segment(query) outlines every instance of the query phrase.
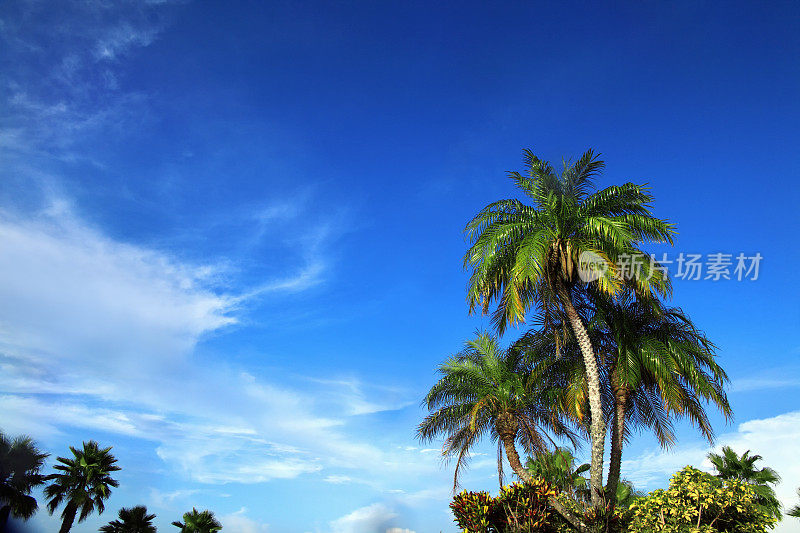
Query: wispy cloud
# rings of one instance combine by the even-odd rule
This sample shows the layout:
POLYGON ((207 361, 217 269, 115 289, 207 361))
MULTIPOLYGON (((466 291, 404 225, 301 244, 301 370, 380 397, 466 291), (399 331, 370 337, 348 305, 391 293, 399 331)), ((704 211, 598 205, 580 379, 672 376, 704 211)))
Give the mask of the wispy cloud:
POLYGON ((0 152, 7 170, 17 173, 24 170, 28 157, 46 155, 64 161, 83 159, 95 164, 102 165, 77 147, 91 136, 112 132, 119 135, 134 128, 149 116, 147 99, 142 93, 120 89, 114 60, 135 50, 152 44, 165 27, 171 11, 168 5, 150 5, 139 2, 77 2, 54 5, 37 2, 19 2, 6 11, 0 38, 0 45, 14 62, 3 76, 3 95, 0 104, 5 119, 0 131, 0 152))
POLYGON ((765 378, 761 379, 742 379, 734 381, 731 388, 732 392, 747 392, 770 389, 785 388, 795 388, 800 387, 800 378, 787 378, 783 379, 777 378, 765 378))
POLYGON ((239 533, 261 533, 269 531, 269 526, 252 519, 247 516, 247 508, 243 507, 238 511, 230 514, 220 516, 219 519, 224 528, 230 531, 235 531, 239 533))
POLYGON ((29 218, 0 215, 0 300, 0 360, 4 373, 0 399, 6 431, 56 434, 71 426, 156 441, 159 456, 190 478, 202 483, 255 482, 290 478, 319 471, 326 464, 353 468, 366 459, 379 465, 383 452, 371 445, 351 438, 340 430, 348 411, 320 417, 315 401, 305 393, 281 387, 219 361, 210 361, 200 367, 192 363, 194 348, 202 338, 237 324, 236 296, 213 289, 214 266, 187 264, 163 253, 110 239, 75 216, 68 203, 62 202, 29 218))

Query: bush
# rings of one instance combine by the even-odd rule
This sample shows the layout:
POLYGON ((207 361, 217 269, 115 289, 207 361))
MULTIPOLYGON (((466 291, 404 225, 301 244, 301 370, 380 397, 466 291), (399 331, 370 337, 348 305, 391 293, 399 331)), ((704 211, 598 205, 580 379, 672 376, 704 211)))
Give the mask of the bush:
POLYGON ((756 501, 756 495, 748 485, 733 480, 723 481, 707 473, 688 466, 672 477, 668 489, 654 491, 631 506, 631 522, 629 528, 630 533, 648 533, 653 532, 676 533, 710 533, 725 532, 748 533, 762 533, 774 526, 775 519, 759 510, 756 501))
POLYGON ((493 497, 486 492, 462 492, 456 496, 450 506, 455 517, 455 521, 464 533, 505 533, 528 532, 548 532, 556 530, 551 522, 553 513, 548 503, 548 498, 555 495, 556 491, 543 481, 538 480, 530 483, 509 485, 502 488, 499 497, 493 497))
POLYGON ((478 492, 468 492, 465 490, 454 497, 450 507, 455 517, 455 521, 460 528, 466 533, 488 533, 493 530, 491 520, 497 506, 497 500, 484 491, 478 492))

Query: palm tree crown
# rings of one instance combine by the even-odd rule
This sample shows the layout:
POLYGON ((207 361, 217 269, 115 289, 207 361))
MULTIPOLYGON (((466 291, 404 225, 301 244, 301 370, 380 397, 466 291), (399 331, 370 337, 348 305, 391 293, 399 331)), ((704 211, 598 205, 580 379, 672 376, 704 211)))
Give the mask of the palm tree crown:
POLYGON ((38 507, 36 500, 30 494, 33 488, 44 483, 46 477, 39 473, 48 454, 39 451, 31 437, 21 436, 11 439, 0 432, 0 531, 4 528, 9 515, 27 520, 34 514, 38 507))
POLYGON ((104 510, 104 500, 110 496, 112 487, 118 487, 118 482, 110 476, 121 468, 116 465, 117 459, 110 453, 111 447, 101 448, 96 441, 83 442, 82 450, 70 446, 73 458, 57 457, 58 463, 54 468, 59 472, 48 477, 53 482, 46 487, 44 492, 49 501, 47 505, 49 511, 52 515, 62 502, 67 502, 62 514, 62 526, 59 533, 65 533, 70 530, 79 510, 78 522, 83 522, 95 509, 100 515, 104 510))
POLYGON ((593 192, 593 180, 604 169, 604 162, 590 149, 573 164, 566 163, 560 175, 556 174, 551 164, 538 158, 529 150, 524 150, 527 175, 510 171, 509 176, 534 205, 528 205, 516 199, 501 200, 488 205, 469 222, 465 229, 471 244, 464 258, 464 266, 473 269, 467 290, 471 311, 480 306, 486 313, 494 300, 499 304, 492 319, 501 333, 508 324, 524 321, 526 312, 536 304, 546 309, 558 303, 554 298, 559 285, 570 286, 578 282, 582 254, 590 253, 602 263, 597 266, 597 286, 602 292, 616 294, 626 284, 633 284, 639 293, 665 292, 670 289, 668 277, 638 248, 641 242, 672 242, 674 225, 651 216, 650 205, 653 199, 646 187, 629 183, 593 192), (631 277, 632 270, 626 267, 635 264, 641 275, 631 277))
POLYGON ((156 514, 148 514, 146 506, 139 505, 131 508, 123 508, 118 512, 119 520, 114 520, 105 525, 100 528, 100 532, 105 533, 156 533, 157 529, 152 523, 155 518, 156 514))
POLYGON ((723 446, 721 454, 709 453, 708 458, 714 466, 717 472, 717 477, 724 480, 737 480, 751 486, 757 496, 757 504, 763 511, 779 520, 782 518, 781 510, 782 506, 776 496, 772 486, 780 481, 780 477, 774 469, 768 467, 756 468, 755 463, 762 460, 762 455, 750 455, 750 450, 745 451, 740 457, 730 446, 723 446))
POLYGON ((222 529, 222 525, 214 516, 213 512, 206 510, 198 512, 194 507, 191 512, 188 512, 183 515, 183 522, 176 521, 171 524, 181 529, 181 533, 214 533, 222 529))

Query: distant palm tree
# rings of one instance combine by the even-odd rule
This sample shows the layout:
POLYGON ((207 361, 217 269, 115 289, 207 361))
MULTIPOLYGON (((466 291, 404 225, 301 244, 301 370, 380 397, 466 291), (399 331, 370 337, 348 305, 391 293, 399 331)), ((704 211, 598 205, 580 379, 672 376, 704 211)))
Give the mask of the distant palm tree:
MULTIPOLYGON (((517 439, 527 453, 544 452, 550 439, 547 432, 575 441, 573 433, 557 414, 557 406, 551 401, 557 397, 536 374, 536 369, 526 367, 521 351, 513 349, 501 350, 496 338, 486 334, 482 334, 467 342, 464 349, 439 367, 440 379, 429 391, 423 403, 431 412, 418 427, 418 437, 425 443, 441 435, 445 436, 442 454, 448 458, 457 456, 454 477, 454 491, 457 485, 460 470, 469 458, 469 451, 486 435, 498 443, 498 473, 502 484, 502 451, 515 472, 523 481, 532 481, 532 477, 522 465, 516 446, 517 439)), ((559 512, 566 512, 558 502, 553 500, 559 512)))
POLYGON ((593 506, 602 504, 604 442, 606 433, 601 392, 600 370, 584 321, 575 306, 575 292, 587 285, 577 276, 583 258, 590 257, 597 276, 593 283, 602 293, 617 294, 625 285, 632 286, 639 295, 670 292, 669 280, 662 271, 654 268, 639 247, 644 242, 672 242, 673 225, 652 215, 650 204, 653 198, 645 187, 629 183, 594 191, 593 181, 605 165, 591 149, 573 163, 566 163, 558 175, 551 164, 525 150, 526 176, 514 171, 508 175, 534 205, 528 205, 516 199, 501 200, 488 205, 467 224, 465 230, 470 240, 470 246, 464 258, 464 266, 473 270, 468 285, 468 299, 471 311, 478 307, 487 314, 492 301, 498 302, 492 321, 501 334, 507 325, 524 321, 528 311, 535 307, 544 311, 546 326, 550 316, 563 312, 578 342, 586 376, 588 397, 591 446, 590 480, 593 506), (629 265, 638 264, 639 276, 626 276, 619 266, 624 261, 629 265))
POLYGON ((525 466, 526 471, 533 477, 543 479, 563 492, 576 496, 583 500, 588 500, 588 481, 584 475, 590 468, 589 464, 577 465, 575 457, 569 449, 558 447, 551 451, 547 451, 540 453, 534 457, 528 457, 525 466))
POLYGON ((54 468, 60 472, 47 477, 53 482, 44 489, 45 496, 50 499, 47 506, 52 515, 62 502, 67 502, 62 514, 62 525, 58 533, 66 533, 70 530, 79 511, 78 522, 82 522, 95 510, 101 515, 104 510, 104 502, 111 494, 110 487, 117 487, 118 483, 110 474, 121 469, 115 464, 118 460, 110 453, 111 447, 101 449, 96 441, 83 442, 83 449, 70 448, 73 458, 57 457, 58 464, 54 468))
POLYGON ((172 522, 173 525, 181 529, 181 533, 214 533, 222 529, 222 525, 214 516, 213 512, 206 510, 198 512, 194 507, 191 512, 188 512, 183 515, 183 522, 177 521, 172 522))
POLYGON ((750 455, 750 450, 745 451, 740 457, 730 446, 723 446, 721 454, 709 453, 708 457, 717 471, 717 477, 724 480, 736 480, 750 485, 753 489, 757 496, 756 502, 760 509, 778 520, 782 519, 781 505, 772 487, 780 481, 780 477, 774 469, 768 467, 756 468, 755 463, 762 460, 762 455, 750 455))
POLYGON ((105 533, 156 533, 157 529, 152 523, 156 515, 154 514, 148 514, 145 506, 140 505, 130 508, 123 508, 118 512, 119 520, 114 520, 105 525, 100 528, 100 532, 105 533))
POLYGON ((10 515, 26 520, 34 514, 38 507, 37 503, 34 497, 30 495, 32 489, 44 483, 46 478, 40 472, 44 461, 49 455, 38 450, 35 443, 30 437, 22 436, 11 439, 0 432, 0 531, 4 531, 10 515))
MULTIPOLYGON (((798 504, 788 511, 787 515, 795 517, 800 518, 800 504, 798 504)), ((800 496, 800 489, 797 490, 798 496, 800 496)))

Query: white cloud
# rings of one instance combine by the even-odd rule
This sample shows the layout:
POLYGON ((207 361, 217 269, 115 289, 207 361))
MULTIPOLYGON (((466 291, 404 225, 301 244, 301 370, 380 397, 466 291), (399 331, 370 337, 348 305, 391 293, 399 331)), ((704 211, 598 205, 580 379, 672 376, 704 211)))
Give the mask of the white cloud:
POLYGON ((391 521, 399 515, 395 511, 380 503, 376 503, 368 506, 357 509, 346 515, 334 520, 330 524, 333 533, 381 533, 387 531, 391 528, 391 521))
POLYGON ((334 484, 344 484, 352 482, 352 478, 348 476, 344 475, 329 475, 323 479, 324 482, 334 484))
POLYGON ((379 467, 385 460, 379 447, 351 438, 342 429, 345 413, 319 417, 313 395, 277 386, 211 358, 199 366, 193 362, 195 345, 204 337, 236 323, 235 304, 242 298, 217 292, 214 288, 214 268, 182 262, 161 252, 112 240, 79 220, 64 202, 58 202, 33 218, 20 219, 0 212, 0 363, 4 377, 0 387, 4 430, 38 435, 57 434, 68 426, 154 440, 160 457, 192 479, 203 483, 256 482, 291 478, 321 470, 324 464, 343 468, 379 467))
POLYGON ((235 513, 219 516, 219 520, 225 530, 240 533, 262 533, 266 532, 270 529, 267 524, 260 523, 246 516, 247 509, 243 507, 235 513))

